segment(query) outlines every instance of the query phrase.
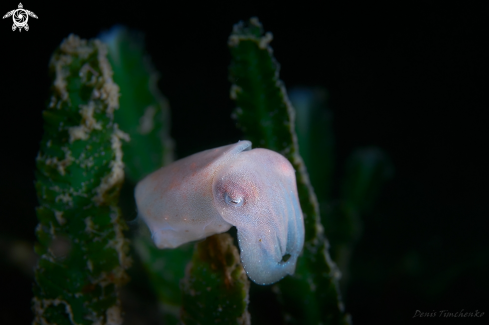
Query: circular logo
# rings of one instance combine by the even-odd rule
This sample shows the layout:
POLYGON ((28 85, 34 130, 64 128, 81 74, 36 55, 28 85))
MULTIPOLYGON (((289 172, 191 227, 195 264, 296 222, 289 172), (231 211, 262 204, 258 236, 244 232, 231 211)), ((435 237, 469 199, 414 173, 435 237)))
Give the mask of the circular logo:
POLYGON ((14 12, 13 17, 14 24, 18 27, 23 27, 27 24, 28 18, 28 16, 25 10, 23 9, 18 9, 14 12))

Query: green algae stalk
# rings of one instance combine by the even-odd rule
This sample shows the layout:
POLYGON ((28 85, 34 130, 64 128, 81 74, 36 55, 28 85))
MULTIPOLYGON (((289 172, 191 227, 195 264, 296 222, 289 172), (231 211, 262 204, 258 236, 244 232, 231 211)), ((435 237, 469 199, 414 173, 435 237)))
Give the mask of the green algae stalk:
POLYGON ((354 150, 348 158, 346 165, 346 169, 341 188, 341 196, 338 204, 334 205, 332 210, 324 220, 328 236, 331 240, 332 244, 331 254, 342 271, 342 286, 346 286, 349 279, 349 269, 350 258, 355 245, 361 237, 362 233, 363 223, 362 216, 368 212, 376 201, 382 187, 385 183, 393 177, 394 172, 394 168, 387 154, 378 148, 372 147, 366 147, 354 150))
POLYGON ((248 301, 249 281, 240 260, 240 256, 231 236, 225 232, 207 238, 203 241, 197 243, 191 263, 187 267, 186 276, 182 282, 183 302, 181 314, 181 320, 185 325, 202 324, 250 325, 250 316, 247 310, 248 301))
POLYGON ((122 324, 122 319, 118 288, 127 281, 126 269, 130 266, 131 260, 127 255, 128 243, 123 234, 126 227, 117 204, 118 194, 124 178, 121 143, 129 140, 129 136, 120 130, 114 120, 114 112, 119 106, 119 89, 112 79, 112 70, 107 58, 107 47, 98 40, 87 41, 70 34, 53 54, 49 65, 53 83, 50 103, 43 113, 44 131, 40 151, 37 158, 36 187, 39 204, 37 211, 39 223, 35 231, 38 239, 35 249, 40 258, 35 273, 33 308, 35 315, 34 324, 86 324, 111 325, 122 324))
POLYGON ((375 202, 382 186, 393 174, 393 167, 387 154, 377 147, 368 147, 357 149, 350 154, 345 167, 345 174, 341 180, 339 197, 331 197, 332 189, 338 186, 333 180, 334 150, 332 123, 332 113, 327 107, 327 90, 317 88, 296 88, 289 91, 289 97, 297 112, 296 121, 296 127, 300 152, 304 160, 320 205, 322 223, 325 228, 325 233, 331 245, 329 251, 332 258, 338 265, 342 275, 341 282, 342 288, 346 288, 348 283, 350 258, 355 245, 362 234, 362 217, 375 202))
POLYGON ((299 258, 294 276, 289 276, 280 281, 275 287, 283 307, 284 319, 289 324, 346 324, 350 322, 349 317, 344 311, 338 287, 339 271, 330 258, 328 252, 328 243, 324 235, 324 231, 320 222, 319 207, 304 164, 298 150, 297 138, 294 128, 294 109, 289 101, 283 83, 279 78, 279 66, 273 55, 273 51, 269 45, 273 34, 263 32, 263 28, 257 18, 251 18, 247 24, 241 22, 235 25, 228 42, 232 57, 231 64, 229 68, 230 80, 232 84, 230 97, 236 101, 237 108, 233 114, 248 140, 252 141, 255 146, 267 148, 283 154, 292 164, 296 170, 297 183, 301 207, 304 215, 305 227, 305 242, 303 255, 299 258))
POLYGON ((288 96, 296 112, 296 130, 300 154, 304 161, 313 187, 318 199, 322 216, 324 213, 323 209, 327 207, 330 203, 333 184, 334 158, 334 136, 332 126, 332 113, 327 107, 328 92, 324 89, 319 87, 309 88, 301 88, 289 89, 288 96))
POLYGON ((136 183, 150 173, 173 161, 173 142, 169 135, 170 127, 170 116, 168 100, 162 95, 157 86, 159 74, 154 67, 149 56, 145 50, 143 34, 118 25, 113 27, 107 32, 101 33, 100 38, 108 47, 108 58, 114 72, 113 78, 120 88, 121 96, 119 100, 120 108, 115 114, 115 121, 123 131, 130 135, 131 141, 123 143, 122 147, 124 154, 125 171, 128 178, 132 183, 136 183))
MULTIPOLYGON (((156 86, 160 75, 152 63, 149 55, 146 51, 143 34, 123 26, 118 25, 100 34, 100 39, 108 45, 108 58, 114 71, 113 79, 119 85, 121 94, 119 101, 120 108, 115 113, 115 120, 118 124, 120 129, 130 135, 132 141, 123 143, 125 169, 128 181, 125 185, 131 188, 127 191, 128 197, 122 197, 126 202, 133 201, 134 185, 145 176, 166 165, 173 161, 173 141, 169 135, 171 121, 168 101, 156 86)), ((186 265, 192 256, 193 244, 186 245, 170 250, 162 250, 157 248, 151 239, 147 227, 141 221, 140 230, 134 237, 132 242, 153 290, 159 300, 161 316, 165 324, 177 324, 182 297, 179 284, 184 275, 186 265)), ((134 213, 131 209, 128 213, 134 213)))

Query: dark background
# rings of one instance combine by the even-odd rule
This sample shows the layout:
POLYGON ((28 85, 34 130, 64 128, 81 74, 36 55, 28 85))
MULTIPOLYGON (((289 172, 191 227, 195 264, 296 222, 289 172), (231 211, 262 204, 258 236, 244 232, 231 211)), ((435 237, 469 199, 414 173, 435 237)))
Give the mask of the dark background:
MULTIPOLYGON (((160 88, 171 104, 172 132, 178 157, 235 141, 241 136, 230 116, 234 106, 229 97, 227 37, 235 23, 255 15, 274 36, 271 46, 281 66, 281 78, 288 88, 296 86, 323 86, 329 90, 329 105, 333 113, 336 144, 336 166, 342 166, 353 148, 368 145, 379 146, 389 155, 395 166, 395 177, 385 187, 374 210, 363 218, 363 235, 353 254, 350 284, 345 294, 345 304, 355 324, 375 324, 448 323, 447 319, 412 319, 416 311, 484 311, 483 319, 451 319, 457 323, 484 323, 489 318, 489 242, 487 238, 488 195, 488 85, 489 65, 488 36, 489 6, 448 3, 441 5, 431 1, 357 5, 349 2, 325 2, 319 5, 303 2, 269 2, 257 5, 244 1, 233 1, 223 4, 159 1, 157 5, 139 1, 50 3, 23 2, 24 8, 33 11, 40 19, 29 18, 30 31, 11 32, 12 18, 0 21, 1 167, 1 203, 0 250, 7 253, 9 240, 19 239, 31 244, 34 240, 36 195, 33 186, 35 161, 42 132, 41 112, 44 108, 50 83, 47 72, 50 54, 70 32, 89 39, 118 22, 145 31, 148 50, 156 67, 161 73, 160 88)), ((29 275, 12 266, 7 255, 1 257, 0 272, 1 303, 0 322, 7 324, 29 324, 33 318, 30 313, 31 285, 29 275)), ((19 5, 16 1, 3 1, 0 10, 2 16, 19 5)))

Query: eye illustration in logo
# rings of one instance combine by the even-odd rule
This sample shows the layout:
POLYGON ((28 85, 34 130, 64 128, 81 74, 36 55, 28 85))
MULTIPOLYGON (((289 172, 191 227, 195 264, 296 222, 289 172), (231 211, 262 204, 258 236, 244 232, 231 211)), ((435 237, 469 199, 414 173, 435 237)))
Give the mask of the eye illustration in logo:
POLYGON ((28 10, 23 9, 23 7, 22 3, 19 3, 18 8, 9 12, 3 16, 3 19, 12 16, 14 24, 12 26, 12 30, 14 31, 18 28, 20 33, 23 27, 27 32, 29 29, 29 27, 27 23, 28 21, 28 17, 30 16, 37 19, 39 17, 32 12, 28 10))

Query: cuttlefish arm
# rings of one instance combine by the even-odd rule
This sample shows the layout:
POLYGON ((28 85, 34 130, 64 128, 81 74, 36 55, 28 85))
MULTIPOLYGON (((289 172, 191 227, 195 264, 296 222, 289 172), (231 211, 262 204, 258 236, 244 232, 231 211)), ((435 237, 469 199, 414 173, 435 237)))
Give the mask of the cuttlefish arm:
POLYGON ((298 199, 294 169, 287 159, 275 152, 265 149, 251 149, 251 142, 241 141, 235 144, 204 151, 175 162, 149 175, 137 185, 135 195, 140 217, 145 221, 151 231, 155 244, 161 248, 171 248, 218 233, 225 232, 232 226, 237 226, 242 263, 250 279, 259 284, 271 284, 294 272, 296 262, 304 244, 304 229, 303 218, 298 199))

